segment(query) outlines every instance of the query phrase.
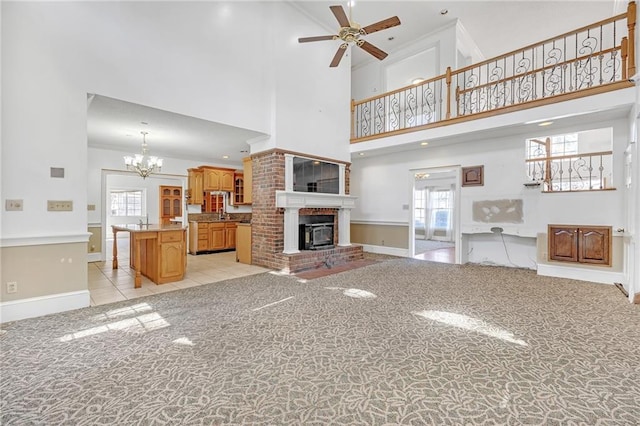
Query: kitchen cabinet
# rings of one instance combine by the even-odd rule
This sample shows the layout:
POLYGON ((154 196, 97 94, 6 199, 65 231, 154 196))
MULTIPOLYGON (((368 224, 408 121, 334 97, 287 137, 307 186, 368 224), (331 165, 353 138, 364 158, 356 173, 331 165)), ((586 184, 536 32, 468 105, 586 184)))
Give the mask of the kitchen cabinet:
POLYGON ((225 223, 219 222, 221 223, 210 223, 209 250, 213 251, 216 250, 223 250, 226 248, 225 239, 225 223))
POLYGON ((160 214, 160 224, 170 224, 171 219, 182 216, 182 187, 174 186, 159 186, 160 214))
POLYGON ((186 269, 186 230, 180 225, 163 225, 159 224, 151 225, 125 224, 127 225, 112 225, 114 239, 113 244, 113 261, 112 265, 113 269, 118 269, 117 232, 123 231, 130 232, 129 267, 135 271, 134 288, 141 288, 143 274, 156 284, 162 284, 182 280, 186 269))
POLYGON ((202 166, 203 174, 203 181, 204 191, 218 191, 233 192, 234 186, 234 169, 228 169, 214 168, 206 166, 202 166))
POLYGON ((236 173, 234 180, 234 191, 232 195, 231 200, 233 201, 233 205, 240 205, 245 204, 244 197, 244 178, 243 173, 236 173))
POLYGON ((251 224, 246 224, 241 223, 237 225, 236 240, 236 261, 242 263, 247 264, 251 264, 252 260, 251 247, 251 224))
POLYGON ((252 170, 252 161, 251 157, 244 157, 243 160, 243 180, 244 178, 243 187, 244 191, 243 194, 243 198, 244 204, 252 204, 252 183, 253 179, 252 170))
POLYGON ((158 262, 158 277, 157 282, 162 283, 177 281, 182 279, 185 271, 186 265, 184 245, 185 241, 185 231, 172 231, 170 232, 164 232, 160 234, 160 246, 158 262))
POLYGON ((555 225, 548 225, 548 245, 549 259, 558 261, 582 263, 611 266, 612 262, 611 251, 612 227, 608 226, 555 225))
POLYGON ((225 248, 230 249, 234 249, 236 246, 236 240, 237 222, 228 223, 228 221, 225 225, 225 248))
POLYGON ((195 205, 200 205, 203 203, 204 185, 203 181, 204 177, 203 170, 200 168, 193 168, 188 170, 188 204, 195 205))
POLYGON ((197 254, 198 252, 209 251, 209 224, 206 222, 200 222, 191 221, 189 224, 189 253, 193 254, 197 254))
POLYGON ((236 234, 237 222, 230 222, 226 221, 216 222, 199 222, 191 221, 189 224, 189 253, 194 254, 205 252, 220 251, 225 250, 234 249, 236 245, 236 234))

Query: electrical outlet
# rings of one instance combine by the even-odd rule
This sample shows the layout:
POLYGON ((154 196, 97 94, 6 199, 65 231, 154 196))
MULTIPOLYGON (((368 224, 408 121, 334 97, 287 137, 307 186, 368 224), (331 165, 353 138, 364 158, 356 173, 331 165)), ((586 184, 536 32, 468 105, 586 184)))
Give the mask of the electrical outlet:
POLYGON ((8 211, 22 211, 23 209, 23 200, 19 199, 9 199, 5 200, 5 210, 8 211))
POLYGON ((7 293, 17 293, 18 289, 17 285, 18 286, 17 282, 7 282, 7 293))
POLYGON ((48 200, 47 203, 47 210, 50 211, 72 211, 73 209, 73 202, 69 200, 70 201, 60 200, 48 200))

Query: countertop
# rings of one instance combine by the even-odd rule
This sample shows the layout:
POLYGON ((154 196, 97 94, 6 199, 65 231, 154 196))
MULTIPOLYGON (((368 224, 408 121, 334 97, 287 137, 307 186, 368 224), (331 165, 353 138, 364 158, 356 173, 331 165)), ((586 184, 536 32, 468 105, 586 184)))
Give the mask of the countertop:
POLYGON ((112 228, 122 231, 135 232, 158 232, 182 230, 186 228, 180 224, 142 224, 144 225, 136 224, 122 224, 120 225, 112 225, 112 228))
POLYGON ((237 220, 231 219, 223 219, 221 220, 205 220, 189 221, 189 223, 231 223, 246 224, 250 224, 250 222, 246 221, 237 220))

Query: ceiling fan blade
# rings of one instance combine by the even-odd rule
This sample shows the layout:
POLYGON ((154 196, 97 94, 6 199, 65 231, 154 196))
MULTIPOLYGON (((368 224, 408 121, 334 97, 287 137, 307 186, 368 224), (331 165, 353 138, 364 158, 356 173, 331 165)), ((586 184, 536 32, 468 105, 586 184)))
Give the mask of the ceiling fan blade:
POLYGON ((298 41, 300 43, 311 42, 329 40, 333 40, 336 36, 331 35, 327 35, 325 36, 319 36, 307 37, 299 38, 298 41))
POLYGON ((372 44, 366 41, 365 40, 362 44, 358 44, 358 46, 373 56, 380 60, 382 60, 388 56, 388 54, 383 51, 372 44))
POLYGON ((347 45, 343 44, 338 49, 330 65, 330 67, 337 67, 339 64, 346 50, 347 45))
POLYGON ((361 29, 365 34, 369 34, 396 26, 400 25, 401 23, 398 17, 394 16, 367 26, 361 29))
POLYGON ((348 18, 347 17, 343 8, 341 5, 336 5, 334 6, 330 6, 330 8, 339 23, 341 27, 349 27, 351 26, 348 18))

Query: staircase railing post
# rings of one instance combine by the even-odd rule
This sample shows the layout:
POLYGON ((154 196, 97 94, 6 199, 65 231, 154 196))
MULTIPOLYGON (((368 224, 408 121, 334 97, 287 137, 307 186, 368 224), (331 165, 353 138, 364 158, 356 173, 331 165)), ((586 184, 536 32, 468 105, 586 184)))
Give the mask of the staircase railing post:
POLYGON ((621 66, 622 76, 622 81, 628 80, 628 39, 626 36, 622 38, 621 43, 621 58, 622 62, 621 66))
POLYGON ((353 99, 352 98, 350 107, 351 111, 351 133, 350 138, 353 139, 355 138, 355 125, 356 127, 355 118, 355 100, 353 99))
POLYGON ((451 117, 451 88, 452 74, 451 67, 447 67, 446 72, 447 97, 446 102, 446 119, 450 119, 451 117))
POLYGON ((627 16, 628 36, 628 76, 630 77, 636 74, 635 49, 635 35, 636 13, 636 4, 633 0, 628 6, 627 16))

